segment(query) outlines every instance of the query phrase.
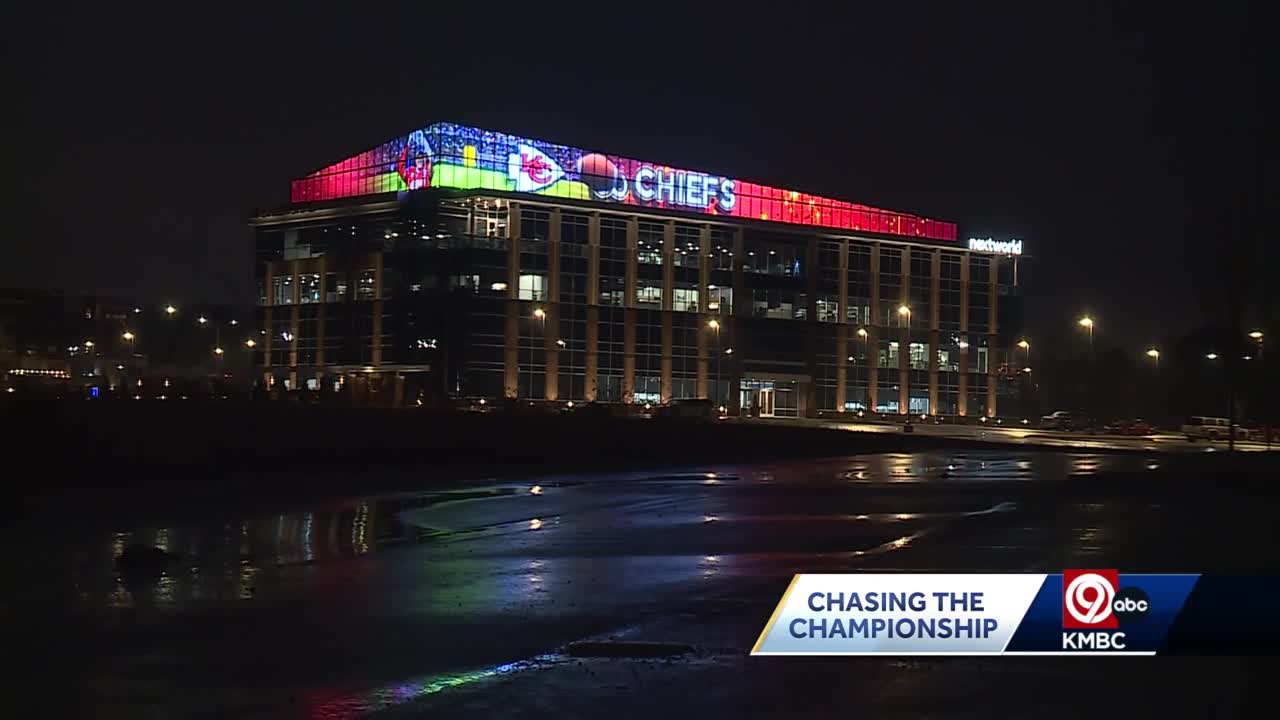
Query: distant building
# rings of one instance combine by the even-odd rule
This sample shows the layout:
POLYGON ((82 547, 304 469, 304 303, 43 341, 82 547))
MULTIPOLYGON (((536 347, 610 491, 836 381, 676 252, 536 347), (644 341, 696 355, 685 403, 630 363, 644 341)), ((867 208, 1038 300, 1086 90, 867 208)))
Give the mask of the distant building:
POLYGON ((0 291, 0 380, 6 393, 44 393, 63 397, 165 399, 225 392, 236 385, 245 388, 257 377, 248 373, 250 358, 247 342, 259 332, 250 326, 250 314, 241 309, 210 305, 162 304, 56 291, 12 289, 0 291))
POLYGON ((659 404, 682 398, 709 398, 735 412, 782 418, 862 410, 895 414, 996 415, 998 398, 1020 372, 1001 313, 1014 306, 1021 241, 963 240, 953 223, 475 128, 439 122, 293 181, 290 207, 255 216, 258 325, 266 331, 256 359, 266 384, 329 392, 357 384, 360 394, 398 404, 418 396, 454 396, 659 404))

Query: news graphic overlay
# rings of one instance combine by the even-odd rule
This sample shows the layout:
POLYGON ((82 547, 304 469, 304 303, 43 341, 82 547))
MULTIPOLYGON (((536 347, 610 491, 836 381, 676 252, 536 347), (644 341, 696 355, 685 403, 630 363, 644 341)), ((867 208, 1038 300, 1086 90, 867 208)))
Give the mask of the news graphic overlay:
MULTIPOLYGON (((1163 575, 1123 574, 1114 569, 1067 570, 1061 574, 796 574, 752 650, 752 655, 1056 655, 1089 654, 1155 655, 1167 646, 1171 629, 1201 576, 1194 574, 1163 575)), ((1192 652, 1206 633, 1200 620, 1182 627, 1181 645, 1192 652)))

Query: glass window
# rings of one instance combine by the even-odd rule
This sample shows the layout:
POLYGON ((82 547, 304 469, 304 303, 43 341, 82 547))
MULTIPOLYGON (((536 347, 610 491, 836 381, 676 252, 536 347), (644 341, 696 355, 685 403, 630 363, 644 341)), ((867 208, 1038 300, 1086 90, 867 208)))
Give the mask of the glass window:
POLYGON ((274 305, 293 304, 293 280, 292 276, 278 276, 273 278, 273 290, 272 299, 274 305))
POLYGON ((910 357, 909 360, 911 369, 920 370, 927 370, 929 367, 929 347, 927 343, 912 342, 909 346, 910 357))
POLYGON ((356 295, 356 300, 372 300, 375 296, 375 281, 376 271, 372 269, 361 270, 358 281, 356 295))
POLYGON ((330 272, 326 274, 326 302, 338 302, 345 301, 348 290, 346 276, 334 272, 330 272))
POLYGON ((320 291, 320 275, 317 273, 304 273, 299 275, 300 286, 299 291, 300 303, 307 304, 320 302, 321 298, 320 291))
POLYGON ((638 285, 636 291, 637 295, 636 299, 637 303, 652 304, 661 304, 662 298, 662 287, 654 285, 638 285))
POLYGON ((796 293, 782 290, 770 290, 757 288, 753 290, 752 303, 753 316, 777 319, 793 319, 797 317, 796 293))
POLYGON ((899 341, 881 341, 878 354, 878 366, 882 368, 890 368, 895 369, 899 367, 899 341))
POLYGON ((977 360, 976 373, 985 374, 988 372, 988 357, 989 355, 987 347, 979 347, 977 350, 977 360))
POLYGON ((699 308, 698 297, 699 293, 696 288, 675 288, 673 291, 673 310, 687 312, 698 312, 699 308))
POLYGON ((817 320, 820 322, 840 322, 840 317, 838 296, 832 295, 822 295, 817 298, 816 305, 817 320))
POLYGON ((661 224, 645 222, 639 222, 637 229, 637 262, 642 265, 662 265, 662 257, 664 246, 665 227, 661 224))
POLYGON ((523 300, 542 301, 546 300, 547 288, 547 279, 545 275, 527 274, 523 274, 519 276, 518 298, 523 300))
POLYGON ((723 315, 728 315, 732 314, 733 308, 733 293, 732 288, 710 285, 708 288, 708 304, 707 309, 711 312, 723 315))

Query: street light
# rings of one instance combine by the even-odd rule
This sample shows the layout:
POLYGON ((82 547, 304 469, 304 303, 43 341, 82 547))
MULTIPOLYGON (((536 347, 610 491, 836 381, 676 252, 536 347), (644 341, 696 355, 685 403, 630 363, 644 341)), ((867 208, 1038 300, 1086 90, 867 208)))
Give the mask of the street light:
POLYGON ((122 334, 122 338, 126 341, 132 343, 136 337, 131 331, 126 331, 122 334))
POLYGON ((1211 352, 1206 354, 1206 359, 1211 360, 1216 360, 1219 356, 1216 352, 1211 352))
POLYGON ((1018 347, 1024 350, 1029 350, 1030 346, 1029 342, 1024 339, 1017 343, 1018 347))
POLYGON ((1146 355, 1153 360, 1156 367, 1158 368, 1159 366, 1160 351, 1155 348, 1151 348, 1146 351, 1146 355))
POLYGON ((197 322, 202 325, 207 324, 208 320, 205 316, 199 316, 197 322))
POLYGON ((214 350, 215 355, 220 356, 224 355, 224 349, 221 347, 215 347, 214 350))
POLYGON ((1259 341, 1263 339, 1264 335, 1262 331, 1255 330, 1248 333, 1248 337, 1254 340, 1259 341))
POLYGON ((725 353, 719 352, 720 348, 720 322, 715 318, 708 320, 707 327, 715 332, 717 353, 716 355, 715 394, 718 405, 724 404, 723 397, 720 392, 722 376, 722 358, 725 353))
MULTIPOLYGON (((533 400, 534 368, 534 361, 533 363, 535 345, 532 336, 531 341, 529 365, 529 399, 533 400)), ((533 312, 533 317, 540 321, 544 339, 545 337, 545 328, 546 314, 544 308, 538 307, 533 312)))
POLYGON ((85 348, 92 349, 95 345, 95 343, 91 340, 86 340, 83 344, 85 348))
POLYGON ((172 316, 177 312, 177 308, 170 304, 165 306, 164 310, 166 314, 172 316))
POLYGON ((248 338, 245 342, 245 346, 251 349, 256 347, 256 341, 252 338, 248 338))

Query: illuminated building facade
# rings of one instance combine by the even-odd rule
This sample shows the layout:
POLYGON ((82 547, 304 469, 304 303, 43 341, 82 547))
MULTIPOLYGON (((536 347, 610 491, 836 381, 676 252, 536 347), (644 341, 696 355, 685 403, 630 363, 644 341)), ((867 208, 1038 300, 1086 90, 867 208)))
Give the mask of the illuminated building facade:
POLYGON ((859 409, 892 414, 994 415, 1008 367, 999 311, 1017 292, 1013 243, 961 243, 955 224, 694 171, 440 122, 293 181, 290 208, 255 217, 260 325, 266 332, 258 356, 266 383, 327 393, 356 382, 362 392, 399 404, 427 396, 660 404, 687 398, 707 398, 736 412, 788 418, 859 409))

